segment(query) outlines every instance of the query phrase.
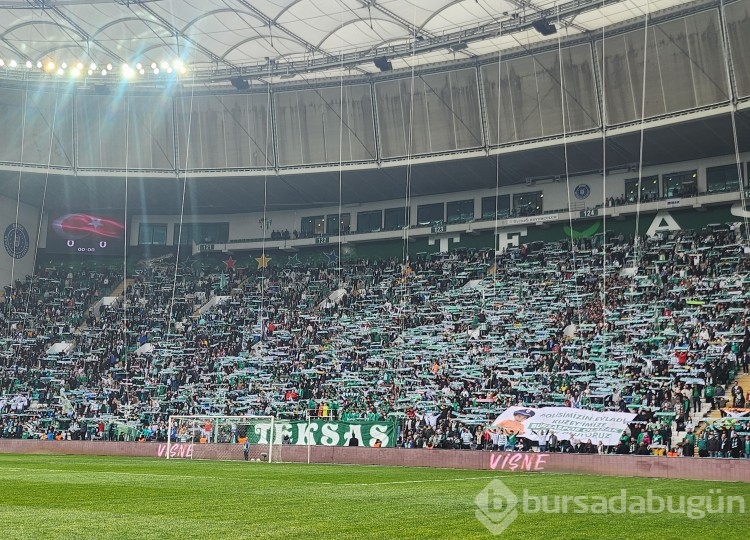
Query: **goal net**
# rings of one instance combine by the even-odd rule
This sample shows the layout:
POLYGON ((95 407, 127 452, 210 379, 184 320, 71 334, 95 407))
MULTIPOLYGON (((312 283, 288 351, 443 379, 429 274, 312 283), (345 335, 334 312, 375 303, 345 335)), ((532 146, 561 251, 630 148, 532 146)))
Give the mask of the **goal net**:
POLYGON ((167 459, 206 459, 264 461, 281 461, 281 445, 268 443, 273 440, 274 426, 274 416, 186 416, 176 415, 169 417, 167 445, 164 454, 167 459))

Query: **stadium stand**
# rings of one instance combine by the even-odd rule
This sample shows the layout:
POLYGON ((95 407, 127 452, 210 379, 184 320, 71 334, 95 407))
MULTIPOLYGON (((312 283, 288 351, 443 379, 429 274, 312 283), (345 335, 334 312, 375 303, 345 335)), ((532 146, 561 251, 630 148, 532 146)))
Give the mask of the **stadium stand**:
POLYGON ((227 5, 178 15, 160 3, 59 3, 40 16, 22 2, 9 2, 1 27, 8 54, 26 51, 27 58, 0 58, 0 119, 11 129, 0 150, 0 214, 15 217, 5 230, 0 276, 7 279, 0 317, 0 438, 101 441, 166 441, 169 416, 272 416, 281 420, 389 421, 399 426, 396 447, 750 458, 750 378, 748 177, 750 69, 745 37, 750 31, 750 1, 605 1, 484 3, 444 0, 412 3, 413 13, 372 0, 338 14, 325 13, 308 0, 240 5, 290 49, 277 50, 269 33, 247 39, 227 5), (552 407, 635 414, 617 445, 540 433, 534 442, 495 425, 498 412, 512 407, 552 407), (159 32, 139 37, 137 47, 110 28, 132 21, 150 25, 156 19, 176 42, 175 51, 159 32), (55 24, 62 44, 52 50, 15 29, 43 33, 55 24), (86 59, 62 58, 81 48, 68 29, 88 29, 86 59), (222 40, 198 30, 206 17, 224 30, 222 40), (180 56, 170 60, 140 57, 163 50, 180 56), (236 266, 233 253, 256 260, 257 266, 236 266), (367 8, 371 33, 357 11, 367 8), (321 11, 312 25, 304 9, 321 11))
MULTIPOLYGON (((747 261, 741 256, 740 230, 728 227, 629 239, 618 235, 603 245, 603 236, 570 244, 559 242, 514 248, 493 259, 490 249, 434 255, 405 265, 396 260, 364 261, 340 268, 297 266, 240 274, 232 268, 220 275, 189 271, 181 275, 173 296, 170 260, 141 263, 125 293, 94 316, 89 306, 118 279, 115 272, 68 272, 52 268, 37 278, 43 287, 28 283, 6 293, 7 332, 2 361, 2 437, 164 441, 168 414, 271 414, 283 418, 327 417, 348 420, 397 419, 401 427, 397 445, 409 448, 532 448, 524 438, 508 443, 506 436, 488 430, 498 411, 512 405, 535 406, 556 405, 597 410, 638 412, 621 446, 598 449, 602 452, 635 453, 645 435, 653 453, 676 446, 700 448, 692 431, 709 411, 724 409, 733 378, 748 365, 750 334, 744 316, 747 261), (638 256, 646 272, 622 278, 628 260, 638 256), (268 316, 261 325, 253 315, 263 302, 268 316), (69 348, 51 351, 54 343, 67 343, 69 348)), ((550 451, 597 452, 596 441, 572 441, 551 445, 550 451)), ((745 429, 743 419, 718 420, 700 434, 745 429)), ((744 408, 744 394, 730 405, 744 408)))

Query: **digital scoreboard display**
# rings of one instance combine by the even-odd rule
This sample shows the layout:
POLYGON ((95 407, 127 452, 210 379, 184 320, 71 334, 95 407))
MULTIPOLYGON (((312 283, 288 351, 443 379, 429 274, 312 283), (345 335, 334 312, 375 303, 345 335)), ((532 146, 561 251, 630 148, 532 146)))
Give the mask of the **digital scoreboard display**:
POLYGON ((125 243, 125 226, 122 220, 104 215, 80 213, 69 213, 50 217, 46 248, 48 253, 92 255, 123 255, 125 243))

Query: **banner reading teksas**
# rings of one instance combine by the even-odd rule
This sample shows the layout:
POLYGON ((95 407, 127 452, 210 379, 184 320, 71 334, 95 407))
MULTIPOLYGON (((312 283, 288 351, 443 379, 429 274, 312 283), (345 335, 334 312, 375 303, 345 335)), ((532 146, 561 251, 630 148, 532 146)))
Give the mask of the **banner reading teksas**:
POLYGON ((346 446, 353 445, 353 435, 357 446, 375 447, 379 445, 383 447, 394 447, 396 440, 396 424, 389 422, 361 422, 357 423, 338 421, 314 420, 309 423, 305 421, 291 421, 287 422, 278 420, 274 424, 274 434, 270 433, 271 423, 259 423, 254 426, 257 441, 252 440, 261 444, 268 443, 269 438, 273 437, 273 444, 284 444, 285 438, 288 437, 288 443, 303 446, 312 445, 335 446, 346 446))
POLYGON ((491 427, 495 429, 500 429, 509 434, 514 433, 520 436, 534 441, 538 441, 543 431, 554 431, 559 440, 568 440, 575 438, 585 442, 590 439, 595 445, 601 440, 604 445, 617 445, 622 432, 627 428, 629 423, 635 418, 636 414, 615 412, 602 412, 566 407, 553 407, 535 408, 511 407, 501 413, 491 427))

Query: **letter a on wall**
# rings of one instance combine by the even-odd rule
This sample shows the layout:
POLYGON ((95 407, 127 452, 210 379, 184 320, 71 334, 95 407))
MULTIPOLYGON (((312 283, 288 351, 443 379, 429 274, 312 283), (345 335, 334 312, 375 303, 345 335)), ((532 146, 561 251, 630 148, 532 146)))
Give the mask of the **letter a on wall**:
POLYGON ((654 236, 657 233, 663 231, 678 231, 682 229, 672 216, 666 210, 660 210, 656 215, 646 233, 650 237, 654 236))

